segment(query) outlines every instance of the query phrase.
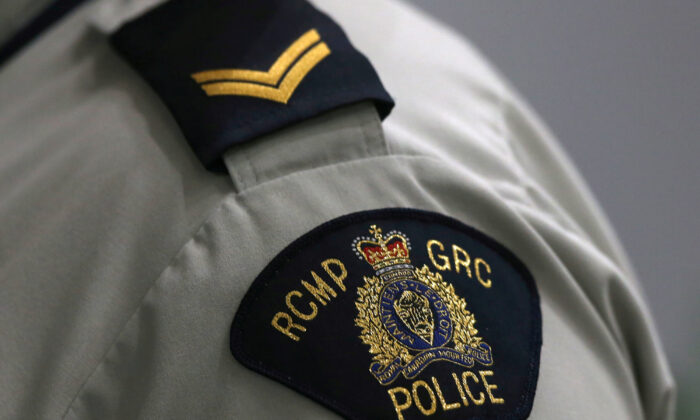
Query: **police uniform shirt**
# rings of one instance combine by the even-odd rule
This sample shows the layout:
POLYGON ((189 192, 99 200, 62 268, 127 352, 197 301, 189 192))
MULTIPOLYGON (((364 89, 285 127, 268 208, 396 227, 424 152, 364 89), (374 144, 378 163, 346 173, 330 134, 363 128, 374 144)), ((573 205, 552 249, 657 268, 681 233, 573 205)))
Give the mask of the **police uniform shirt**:
MULTIPOLYGON (((653 324, 633 272, 599 208, 557 143, 518 96, 468 43, 411 7, 393 2, 324 0, 313 3, 341 27, 354 47, 364 53, 396 104, 390 114, 378 105, 380 94, 293 121, 222 150, 210 170, 169 98, 108 38, 158 7, 154 1, 104 0, 76 8, 0 67, 0 410, 3 418, 306 418, 367 417, 367 413, 390 413, 392 418, 532 418, 671 419, 675 388, 653 324), (373 279, 384 279, 378 259, 388 255, 417 270, 403 281, 415 288, 392 300, 403 336, 425 342, 426 352, 411 351, 389 371, 372 370, 373 353, 361 337, 382 334, 398 349, 402 342, 362 321, 363 293, 371 297, 373 279), (435 342, 442 321, 455 341, 459 314, 475 319, 472 347, 435 342), (420 312, 430 299, 441 304, 465 301, 468 311, 420 312), (363 368, 344 377, 340 361, 363 368), (523 377, 529 378, 513 399, 509 393, 523 377), (415 320, 430 320, 428 337, 415 320), (318 337, 320 328, 336 328, 338 333, 318 337), (520 316, 531 322, 515 330, 520 316), (308 350, 309 354, 295 353, 296 343, 308 350), (363 397, 377 407, 355 403, 363 397), (427 360, 438 353, 450 360, 427 360)), ((320 30, 314 45, 328 44, 327 67, 340 55, 336 41, 320 30)), ((306 95, 303 79, 284 106, 295 111, 294 95, 306 95)), ((297 40, 296 36, 276 41, 279 52, 297 40)), ((185 75, 199 93, 203 88, 185 75)))

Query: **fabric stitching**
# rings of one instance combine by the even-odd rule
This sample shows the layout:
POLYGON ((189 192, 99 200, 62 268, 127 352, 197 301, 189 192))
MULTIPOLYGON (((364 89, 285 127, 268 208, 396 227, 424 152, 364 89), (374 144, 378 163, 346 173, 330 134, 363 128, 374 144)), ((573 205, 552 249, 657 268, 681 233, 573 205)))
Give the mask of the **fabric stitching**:
POLYGON ((232 176, 240 180, 241 186, 239 193, 262 184, 305 171, 371 158, 388 156, 386 143, 380 123, 374 112, 371 118, 362 118, 357 115, 353 115, 356 125, 351 128, 353 132, 358 131, 357 135, 362 143, 362 148, 364 153, 364 157, 356 158, 351 158, 325 159, 316 165, 301 169, 297 169, 285 174, 274 174, 271 176, 259 176, 254 164, 246 150, 243 148, 235 152, 241 157, 231 163, 228 168, 232 176), (240 161, 245 161, 245 165, 248 170, 244 172, 251 175, 241 179, 240 174, 243 170, 243 165, 240 161))
POLYGON ((71 400, 68 406, 61 417, 61 419, 65 419, 70 412, 77 415, 73 408, 76 401, 81 397, 85 387, 91 379, 103 365, 109 354, 117 343, 133 318, 135 317, 143 306, 145 300, 166 271, 172 267, 175 266, 189 244, 196 240, 205 233, 214 218, 225 208, 226 200, 224 199, 217 207, 192 237, 187 240, 157 277, 153 281, 139 301, 139 303, 116 334, 114 339, 107 348, 107 350, 93 369, 80 386, 76 394, 71 400))
POLYGON ((341 167, 347 165, 374 159, 390 159, 395 158, 411 160, 422 160, 429 161, 433 163, 443 163, 443 161, 438 158, 432 156, 422 155, 396 154, 389 155, 383 155, 373 156, 366 158, 349 160, 349 161, 336 162, 331 164, 299 170, 279 177, 266 180, 239 193, 240 196, 250 193, 248 192, 268 183, 304 175, 311 171, 321 170, 333 167, 341 167))

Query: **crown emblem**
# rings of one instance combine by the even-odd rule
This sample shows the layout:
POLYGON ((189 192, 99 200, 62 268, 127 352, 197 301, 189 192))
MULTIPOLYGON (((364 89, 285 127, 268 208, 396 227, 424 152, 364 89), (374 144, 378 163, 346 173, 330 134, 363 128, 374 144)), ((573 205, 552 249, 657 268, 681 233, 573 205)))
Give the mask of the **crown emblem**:
POLYGON ((416 270, 409 257, 410 243, 408 236, 394 229, 386 234, 376 225, 371 225, 369 231, 373 237, 360 236, 353 240, 352 248, 360 260, 365 260, 376 271, 376 276, 364 276, 364 285, 357 288, 358 297, 355 303, 358 313, 354 324, 362 329, 359 337, 373 356, 369 371, 383 385, 391 384, 400 374, 411 380, 431 363, 442 361, 449 362, 468 368, 477 362, 490 367, 493 363, 490 346, 478 336, 474 316, 466 307, 466 301, 457 295, 453 286, 443 279, 441 275, 430 272, 427 266, 416 270))
POLYGON ((410 243, 408 237, 399 231, 393 230, 384 235, 382 233, 382 229, 375 225, 371 225, 369 231, 373 238, 364 236, 355 238, 352 244, 354 250, 359 259, 364 259, 375 271, 379 275, 398 269, 413 269, 409 259, 410 243))

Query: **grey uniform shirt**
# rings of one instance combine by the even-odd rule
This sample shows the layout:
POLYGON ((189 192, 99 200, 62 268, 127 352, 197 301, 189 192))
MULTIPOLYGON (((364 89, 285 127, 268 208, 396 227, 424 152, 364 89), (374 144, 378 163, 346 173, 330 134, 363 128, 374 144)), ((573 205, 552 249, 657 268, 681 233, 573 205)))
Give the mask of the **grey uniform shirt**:
POLYGON ((381 125, 371 104, 357 104, 277 132, 228 151, 224 157, 230 176, 208 173, 193 156, 172 116, 149 86, 109 47, 106 34, 154 2, 106 0, 84 6, 57 23, 0 69, 0 383, 0 418, 333 418, 335 413, 293 390, 239 365, 228 348, 230 322, 251 282, 278 252, 309 230, 333 218, 357 211, 406 206, 450 215, 497 239, 526 263, 536 281, 541 301, 543 340, 538 383, 531 418, 671 419, 675 395, 673 382, 649 313, 633 272, 599 208, 554 139, 515 93, 468 43, 412 8, 396 2, 326 0, 313 2, 341 25, 357 48, 367 55, 396 101, 395 110, 381 125))

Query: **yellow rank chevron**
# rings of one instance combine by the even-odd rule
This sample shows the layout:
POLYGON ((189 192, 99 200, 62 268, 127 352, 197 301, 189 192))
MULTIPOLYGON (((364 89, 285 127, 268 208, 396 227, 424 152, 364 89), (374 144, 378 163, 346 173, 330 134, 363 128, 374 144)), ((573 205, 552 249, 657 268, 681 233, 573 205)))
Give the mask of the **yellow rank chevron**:
POLYGON ((226 69, 210 70, 194 73, 190 76, 201 86, 208 96, 217 95, 236 95, 257 97, 286 104, 304 77, 320 62, 332 52, 325 42, 319 42, 321 38, 316 29, 311 29, 298 38, 281 54, 267 71, 263 71, 244 69, 226 69))

